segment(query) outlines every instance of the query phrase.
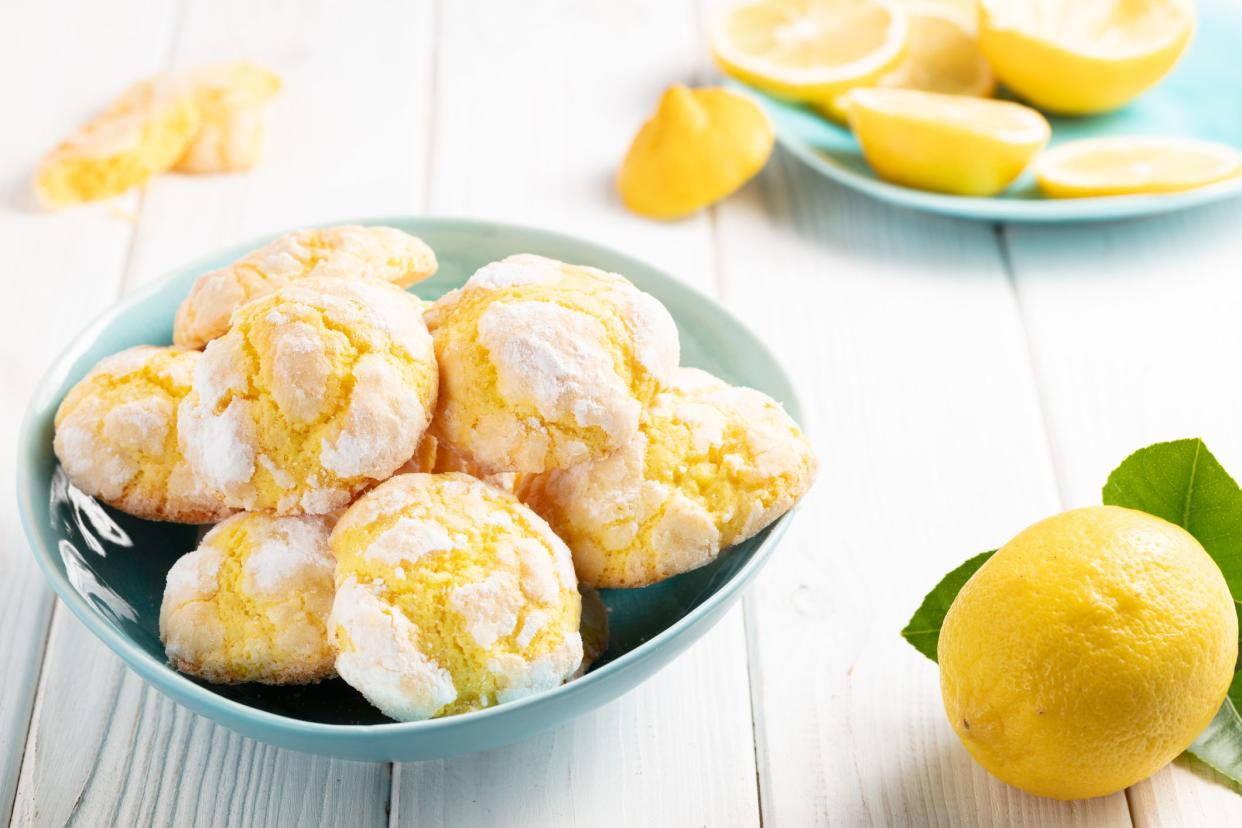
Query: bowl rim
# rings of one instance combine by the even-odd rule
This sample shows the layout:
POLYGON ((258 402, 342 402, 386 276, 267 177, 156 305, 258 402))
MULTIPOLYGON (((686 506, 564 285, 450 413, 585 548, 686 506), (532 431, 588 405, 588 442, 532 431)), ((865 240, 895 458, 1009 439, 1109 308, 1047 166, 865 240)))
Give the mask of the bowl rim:
MULTIPOLYGON (((428 734, 517 712, 524 708, 581 694, 659 651, 664 643, 677 638, 750 582, 784 535, 797 506, 772 523, 750 558, 708 597, 668 627, 622 655, 576 679, 520 699, 461 714, 410 722, 387 722, 371 724, 338 724, 310 721, 260 709, 226 697, 195 682, 161 662, 106 621, 50 562, 50 555, 36 523, 33 453, 50 450, 39 437, 39 423, 59 400, 54 398, 74 363, 103 330, 167 287, 167 283, 190 271, 204 273, 224 256, 259 247, 299 226, 227 246, 169 270, 145 286, 118 299, 78 332, 46 367, 27 403, 18 434, 16 495, 21 526, 32 555, 59 598, 88 629, 145 680, 179 703, 217 709, 234 720, 243 719, 294 735, 327 738, 384 734, 389 736, 428 734)), ((788 398, 780 401, 804 431, 801 405, 793 384, 765 341, 714 297, 655 266, 594 240, 521 224, 462 217, 392 214, 305 225, 301 227, 325 227, 351 223, 367 226, 397 226, 413 223, 465 230, 519 233, 546 241, 591 247, 605 256, 636 265, 688 293, 750 336, 763 358, 778 369, 788 388, 788 398)))

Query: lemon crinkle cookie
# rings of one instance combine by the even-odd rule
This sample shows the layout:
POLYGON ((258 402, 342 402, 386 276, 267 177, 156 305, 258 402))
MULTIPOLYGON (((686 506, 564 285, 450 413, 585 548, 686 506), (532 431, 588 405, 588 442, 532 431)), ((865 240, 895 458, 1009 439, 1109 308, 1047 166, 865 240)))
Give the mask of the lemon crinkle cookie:
POLYGON ((583 645, 579 630, 581 603, 569 550, 541 519, 510 494, 464 474, 405 474, 388 480, 353 504, 339 520, 330 542, 337 561, 337 594, 328 628, 339 650, 337 672, 386 714, 398 720, 418 720, 488 707, 554 687, 576 672, 583 658, 583 645))
POLYGON ((378 280, 315 278, 296 282, 240 308, 228 333, 206 347, 195 373, 193 389, 181 405, 181 448, 200 477, 230 505, 256 512, 328 514, 345 507, 358 492, 389 476, 412 457, 429 421, 437 391, 437 372, 431 339, 421 319, 421 301, 397 287, 378 280))
POLYGON ((208 490, 186 461, 178 446, 178 405, 188 393, 200 353, 174 348, 138 346, 105 358, 69 391, 56 412, 53 448, 70 481, 81 490, 121 510, 146 519, 193 523, 211 523, 232 512, 217 495, 208 490))
POLYGON ((570 546, 579 578, 584 584, 601 587, 635 587, 647 585, 712 562, 723 549, 750 538, 791 508, 812 484, 818 464, 806 439, 780 405, 755 389, 730 386, 706 372, 682 367, 669 387, 657 395, 644 415, 638 434, 620 450, 602 459, 538 476, 524 484, 522 496, 570 546))
POLYGON ((677 329, 664 306, 619 275, 523 253, 484 266, 461 287, 434 303, 425 315, 435 340, 442 381, 436 433, 485 473, 544 471, 598 458, 620 447, 635 433, 641 411, 679 362, 677 329))
POLYGON ((178 308, 174 324, 174 341, 180 346, 199 348, 227 331, 232 313, 247 302, 268 294, 296 280, 315 277, 374 278, 407 287, 432 275, 438 269, 435 254, 422 240, 394 228, 343 225, 329 228, 300 230, 282 236, 227 266, 205 274, 196 281, 189 295, 178 308))
POLYGON ((153 175, 171 168, 186 150, 199 126, 199 112, 190 86, 174 79, 156 78, 138 82, 125 91, 114 103, 59 144, 42 159, 35 174, 35 192, 46 205, 55 206, 107 198, 141 184, 153 175))
POLYGON ((217 683, 260 682, 270 684, 299 684, 315 682, 333 675, 335 653, 328 640, 326 627, 334 592, 334 562, 328 548, 331 521, 319 516, 276 516, 260 513, 242 513, 225 520, 206 534, 198 548, 180 558, 169 571, 160 614, 160 635, 171 663, 178 670, 217 683))
POLYGON ((265 109, 264 104, 281 89, 281 79, 269 70, 247 61, 234 61, 203 66, 186 73, 185 79, 192 87, 200 117, 199 129, 175 165, 176 170, 194 173, 226 172, 249 169, 257 162, 262 149, 265 109))

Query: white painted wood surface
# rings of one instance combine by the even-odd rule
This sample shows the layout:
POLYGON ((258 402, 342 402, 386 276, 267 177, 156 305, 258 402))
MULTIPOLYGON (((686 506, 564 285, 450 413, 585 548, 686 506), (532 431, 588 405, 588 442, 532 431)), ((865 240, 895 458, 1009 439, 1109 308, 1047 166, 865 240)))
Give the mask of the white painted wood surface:
MULTIPOLYGON (((972 763, 942 718, 935 669, 897 636, 924 591, 948 568, 1057 508, 1096 501, 1104 476, 1129 450, 1156 440, 1200 434, 1229 467, 1242 468, 1242 392, 1224 355, 1241 352, 1238 205, 1142 222, 1083 228, 994 228, 892 210, 822 180, 780 152, 760 178, 724 204, 684 223, 647 223, 619 207, 610 180, 630 137, 668 82, 707 79, 701 3, 655 0, 276 3, 126 0, 125 5, 65 2, 0 5, 0 104, 10 123, 0 147, 0 241, 10 253, 7 302, 0 302, 0 427, 14 435, 24 401, 47 361, 89 317, 120 294, 220 246, 299 224, 404 212, 468 215, 547 226, 624 248, 717 295, 754 326, 793 374, 825 469, 786 542, 739 610, 671 667, 624 699, 529 742, 483 754, 393 767, 309 757, 245 740, 181 709, 149 689, 53 601, 31 561, 15 515, 11 474, 0 475, 0 810, 17 824, 704 825, 1201 825, 1242 823, 1242 797, 1200 765, 1182 761, 1123 794, 1073 805, 1034 798, 996 782, 972 763), (34 211, 26 194, 31 165, 45 147, 130 80, 163 67, 243 54, 273 64, 287 81, 272 114, 268 157, 252 174, 205 178, 170 176, 108 204, 51 214, 34 211)), ((0 468, 16 462, 11 438, 0 445, 0 468)))

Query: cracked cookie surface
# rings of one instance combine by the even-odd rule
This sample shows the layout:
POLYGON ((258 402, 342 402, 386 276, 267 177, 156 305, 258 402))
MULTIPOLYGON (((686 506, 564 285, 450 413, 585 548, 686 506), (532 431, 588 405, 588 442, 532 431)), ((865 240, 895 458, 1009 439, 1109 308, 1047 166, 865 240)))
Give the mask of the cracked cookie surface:
POLYGON ((656 396, 644 416, 637 435, 620 450, 600 460, 541 475, 523 482, 522 496, 570 546, 580 581, 592 587, 642 587, 712 562, 723 549, 750 538, 791 508, 811 485, 818 465, 807 439, 778 403, 755 389, 730 386, 704 371, 681 367, 670 386, 656 396))
POLYGON ((227 334, 209 343, 197 367, 192 390, 180 406, 182 450, 201 479, 234 508, 283 514, 329 514, 346 506, 359 492, 388 477, 413 457, 434 408, 438 379, 431 339, 421 318, 421 300, 383 281, 318 277, 296 281, 239 309, 227 334))
POLYGON ((326 625, 334 594, 334 562, 328 548, 331 520, 317 516, 276 516, 259 513, 242 513, 225 520, 207 533, 197 548, 178 559, 169 572, 160 612, 160 635, 174 668, 215 683, 260 682, 270 684, 301 684, 315 682, 333 675, 335 654, 327 638, 326 625))
POLYGON ((433 334, 443 382, 435 433, 483 473, 544 471, 598 458, 622 446, 636 431, 641 411, 679 362, 677 328, 664 306, 619 275, 523 253, 482 267, 459 289, 447 294, 429 308, 425 317, 433 334))
POLYGON ((190 523, 212 523, 225 517, 233 511, 201 481, 180 451, 178 439, 178 406, 190 390, 193 372, 202 354, 177 348, 138 346, 105 358, 68 392, 55 414, 54 451, 71 482, 84 492, 123 511, 146 519, 190 523))
POLYGON ((542 520, 508 493, 461 473, 400 475, 385 482, 353 504, 340 519, 330 541, 336 561, 337 594, 329 627, 338 649, 337 670, 342 677, 390 717, 411 721, 481 709, 558 686, 578 669, 584 655, 580 627, 581 601, 569 551, 542 520))

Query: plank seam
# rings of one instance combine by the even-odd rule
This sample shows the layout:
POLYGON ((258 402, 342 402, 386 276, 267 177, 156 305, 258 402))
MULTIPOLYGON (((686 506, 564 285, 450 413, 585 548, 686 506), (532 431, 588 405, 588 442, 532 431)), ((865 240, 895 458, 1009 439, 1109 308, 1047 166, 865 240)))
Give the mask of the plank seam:
MULTIPOLYGON (((1063 469, 1048 409, 1047 395, 1032 341, 1031 330, 1022 299, 1022 292, 1018 282, 1008 239, 1008 226, 1002 223, 995 223, 993 230, 1001 265, 1010 287, 1018 318, 1029 370, 1034 384, 1044 437, 1052 467, 1057 498, 1060 508, 1065 509, 1067 487, 1063 478, 1063 469)), ((1137 825, 1134 818, 1134 805, 1129 787, 1122 792, 1131 826, 1137 825)))

